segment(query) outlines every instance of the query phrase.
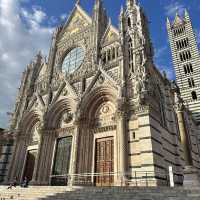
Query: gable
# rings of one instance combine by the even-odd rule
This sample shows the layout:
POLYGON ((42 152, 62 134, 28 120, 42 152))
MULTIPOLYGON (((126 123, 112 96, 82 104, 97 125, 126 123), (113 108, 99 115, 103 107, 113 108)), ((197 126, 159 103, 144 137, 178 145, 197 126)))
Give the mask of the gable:
POLYGON ((90 16, 88 15, 87 14, 79 5, 76 5, 76 6, 72 12, 66 23, 63 28, 63 32, 66 33, 66 31, 69 35, 69 33, 72 34, 76 33, 80 31, 84 28, 91 24, 92 24, 92 20, 90 16))

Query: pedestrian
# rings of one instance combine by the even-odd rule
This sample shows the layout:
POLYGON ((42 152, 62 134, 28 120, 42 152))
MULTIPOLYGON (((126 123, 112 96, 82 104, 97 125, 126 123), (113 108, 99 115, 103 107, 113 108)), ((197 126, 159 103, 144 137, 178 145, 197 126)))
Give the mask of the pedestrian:
POLYGON ((12 183, 10 183, 9 187, 6 189, 12 189, 12 187, 15 187, 16 189, 17 183, 17 178, 16 176, 12 183))

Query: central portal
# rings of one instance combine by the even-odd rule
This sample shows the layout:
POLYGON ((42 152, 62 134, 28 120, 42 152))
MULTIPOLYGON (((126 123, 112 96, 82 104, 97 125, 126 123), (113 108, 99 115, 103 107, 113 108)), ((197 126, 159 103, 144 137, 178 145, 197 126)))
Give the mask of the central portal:
POLYGON ((70 162, 71 154, 72 137, 63 137, 65 138, 60 138, 57 140, 56 151, 54 162, 53 173, 53 177, 51 181, 51 184, 54 185, 67 185, 68 181, 68 177, 66 177, 69 173, 70 162))
POLYGON ((97 186, 109 186, 113 184, 114 180, 113 171, 114 173, 114 141, 113 137, 110 137, 106 138, 96 139, 96 145, 95 164, 95 173, 97 173, 97 175, 95 179, 96 185, 97 186))

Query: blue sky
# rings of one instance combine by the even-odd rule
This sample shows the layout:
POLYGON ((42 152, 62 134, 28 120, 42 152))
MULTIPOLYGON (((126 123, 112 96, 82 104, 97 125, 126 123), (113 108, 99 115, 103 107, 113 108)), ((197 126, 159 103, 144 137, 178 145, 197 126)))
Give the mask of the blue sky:
MULTIPOLYGON (((14 105, 18 86, 19 88, 22 73, 26 66, 38 51, 41 50, 44 54, 48 55, 50 40, 52 32, 56 26, 65 21, 70 12, 73 8, 75 1, 73 0, 0 0, 0 84, 0 127, 7 127, 8 119, 7 112, 12 112, 14 105)), ((175 79, 171 58, 171 54, 168 41, 166 26, 166 17, 168 16, 172 20, 177 9, 181 15, 186 7, 190 14, 197 37, 198 44, 200 41, 200 22, 199 18, 200 8, 200 4, 199 0, 139 0, 149 20, 149 25, 151 37, 155 52, 154 62, 161 71, 166 70, 170 79, 175 79)), ((104 6, 113 23, 117 27, 118 25, 118 18, 121 5, 125 5, 126 0, 104 0, 104 6)), ((81 0, 81 5, 90 15, 92 12, 93 5, 95 0, 81 0)))

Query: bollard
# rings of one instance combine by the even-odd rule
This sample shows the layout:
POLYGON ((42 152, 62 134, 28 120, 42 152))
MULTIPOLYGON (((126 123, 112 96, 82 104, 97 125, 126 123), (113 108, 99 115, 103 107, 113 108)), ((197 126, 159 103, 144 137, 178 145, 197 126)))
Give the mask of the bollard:
POLYGON ((169 175, 170 183, 170 187, 174 187, 174 181, 173 170, 172 166, 169 166, 169 175))

